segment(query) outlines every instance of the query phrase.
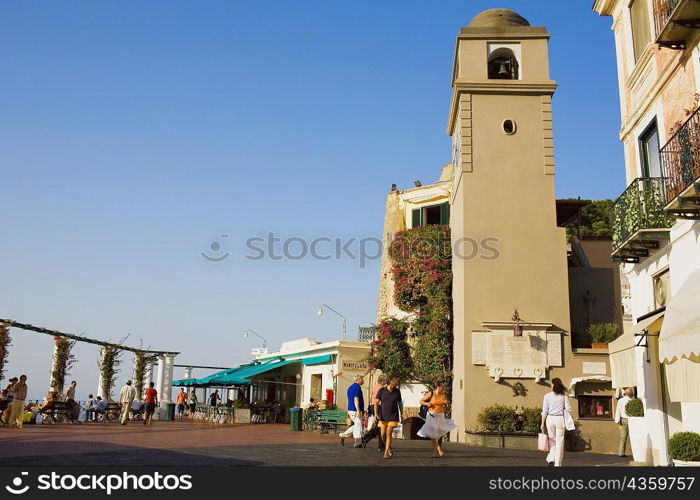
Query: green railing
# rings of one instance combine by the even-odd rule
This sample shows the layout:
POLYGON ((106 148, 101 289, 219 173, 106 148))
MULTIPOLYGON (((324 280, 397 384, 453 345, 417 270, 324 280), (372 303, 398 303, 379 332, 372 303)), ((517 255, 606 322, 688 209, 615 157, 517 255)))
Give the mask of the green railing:
POLYGON ((611 213, 611 224, 613 231, 612 242, 613 252, 617 251, 622 245, 640 230, 645 229, 662 229, 671 227, 673 220, 664 213, 663 209, 666 203, 664 178, 637 178, 631 183, 613 205, 611 213))

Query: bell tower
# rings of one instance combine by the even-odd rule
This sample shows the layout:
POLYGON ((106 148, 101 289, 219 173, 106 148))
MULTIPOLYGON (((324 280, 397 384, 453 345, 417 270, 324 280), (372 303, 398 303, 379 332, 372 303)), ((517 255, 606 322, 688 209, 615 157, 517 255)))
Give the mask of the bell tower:
MULTIPOLYGON (((551 378, 560 374, 567 354, 571 352, 565 229, 556 226, 552 113, 552 96, 557 85, 549 78, 548 33, 544 27, 534 27, 516 12, 506 9, 491 9, 478 14, 457 36, 452 78, 452 93, 447 131, 452 138, 454 171, 450 221, 453 243, 454 351, 453 417, 458 428, 452 438, 463 442, 465 428, 476 428, 476 415, 483 407, 493 404, 522 405, 526 400, 513 400, 515 383, 528 394, 526 406, 538 406, 551 378), (499 328, 506 338, 510 322, 516 317, 526 332, 536 324, 546 353, 533 362, 524 350, 515 355, 509 346, 499 353, 501 366, 488 368, 496 347, 485 347, 493 330, 499 328), (560 342, 558 362, 552 352, 556 342, 560 342)), ((528 334, 520 339, 536 337, 528 334)))

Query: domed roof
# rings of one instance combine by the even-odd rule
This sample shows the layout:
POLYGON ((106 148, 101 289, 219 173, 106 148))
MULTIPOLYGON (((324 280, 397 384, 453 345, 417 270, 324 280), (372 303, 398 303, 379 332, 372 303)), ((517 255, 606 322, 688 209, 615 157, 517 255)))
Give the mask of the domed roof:
POLYGON ((530 26, 530 23, 516 12, 510 9, 498 8, 486 10, 476 15, 469 24, 468 27, 473 28, 491 28, 517 26, 530 26))

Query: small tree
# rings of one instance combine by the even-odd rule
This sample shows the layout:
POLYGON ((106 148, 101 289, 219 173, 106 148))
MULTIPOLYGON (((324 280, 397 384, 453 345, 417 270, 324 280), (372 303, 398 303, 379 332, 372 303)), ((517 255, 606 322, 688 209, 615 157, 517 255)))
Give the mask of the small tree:
POLYGON ((11 338, 9 332, 9 326, 4 323, 0 323, 0 381, 4 379, 5 364, 6 364, 9 353, 8 349, 11 344, 11 338))

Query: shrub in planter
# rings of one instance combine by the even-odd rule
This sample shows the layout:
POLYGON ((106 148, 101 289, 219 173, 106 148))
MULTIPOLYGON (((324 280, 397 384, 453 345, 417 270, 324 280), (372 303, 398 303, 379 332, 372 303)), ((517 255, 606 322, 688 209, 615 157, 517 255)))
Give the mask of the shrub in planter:
POLYGON ((625 410, 629 417, 644 417, 644 409, 642 401, 638 398, 635 398, 626 403, 625 410))
POLYGON ((592 323, 587 327, 587 332, 590 337, 592 345, 595 344, 608 344, 617 338, 618 334, 618 325, 615 323, 592 323))
POLYGON ((522 414, 523 420, 523 424, 522 428, 523 432, 532 433, 540 433, 541 420, 542 416, 541 413, 541 409, 537 407, 530 407, 528 408, 523 408, 522 414))
POLYGON ((669 453, 673 459, 688 462, 700 462, 700 434, 693 432, 680 432, 675 434, 669 439, 668 446, 669 453))
POLYGON ((509 433, 514 432, 517 419, 517 414, 513 408, 503 405, 497 404, 483 408, 477 417, 477 420, 480 430, 502 433, 509 433))

